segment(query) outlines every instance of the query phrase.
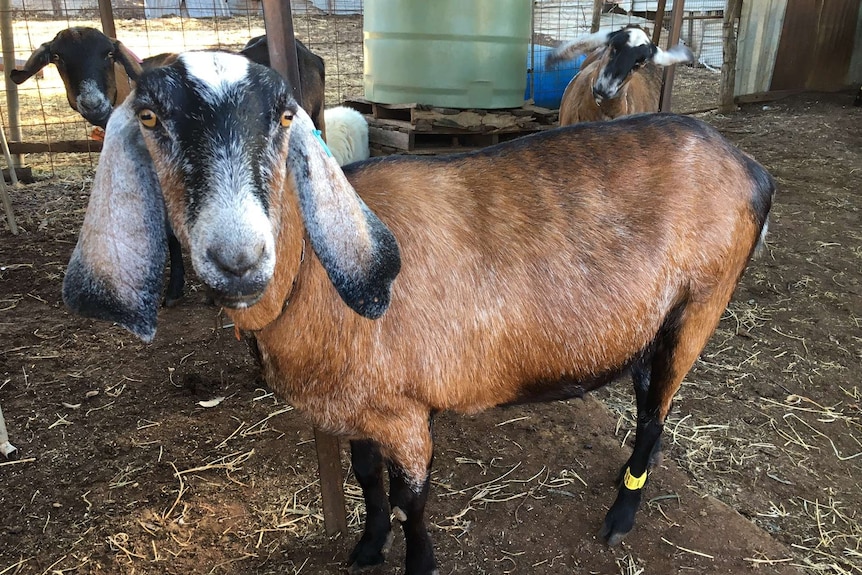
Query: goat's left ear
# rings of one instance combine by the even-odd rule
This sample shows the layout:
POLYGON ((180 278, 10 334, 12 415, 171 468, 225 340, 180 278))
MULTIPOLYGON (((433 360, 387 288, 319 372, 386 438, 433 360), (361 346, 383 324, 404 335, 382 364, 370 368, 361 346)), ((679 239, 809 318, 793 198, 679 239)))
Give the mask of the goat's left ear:
POLYGON ((682 44, 679 44, 667 50, 663 50, 657 47, 652 59, 655 64, 661 66, 668 66, 680 63, 689 63, 694 62, 694 56, 689 48, 682 44))
POLYGON ((67 306, 80 315, 116 322, 148 343, 154 337, 166 255, 165 207, 154 166, 145 145, 129 99, 114 111, 107 125, 103 148, 97 167, 89 202, 80 234, 67 269, 63 284, 63 299, 67 306))
POLYGON ((51 42, 46 42, 34 51, 28 59, 21 70, 15 69, 10 70, 9 75, 13 82, 19 85, 30 78, 51 62, 51 42))
POLYGON ((359 197, 318 135, 310 118, 302 109, 298 108, 292 121, 287 164, 295 185, 303 217, 312 247, 338 293, 348 306, 361 315, 374 320, 384 314, 390 303, 391 285, 400 270, 400 252, 393 234, 359 197))
POLYGON ((129 78, 133 81, 137 81, 142 72, 141 61, 127 48, 118 40, 114 40, 113 60, 117 63, 121 64, 125 70, 129 78))

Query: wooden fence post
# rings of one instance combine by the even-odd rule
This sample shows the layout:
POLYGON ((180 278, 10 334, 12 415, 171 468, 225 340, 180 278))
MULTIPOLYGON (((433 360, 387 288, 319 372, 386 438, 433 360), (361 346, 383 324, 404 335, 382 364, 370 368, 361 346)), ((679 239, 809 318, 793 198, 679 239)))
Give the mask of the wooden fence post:
MULTIPOLYGON (((288 81, 297 102, 302 100, 294 33, 290 3, 286 0, 263 0, 264 18, 271 67, 277 71, 288 81)), ((340 450, 338 438, 315 429, 314 433, 317 452, 325 528, 327 534, 346 533, 347 526, 343 488, 343 477, 340 458, 340 450)))
MULTIPOLYGON (((680 35, 684 12, 684 0, 675 0, 672 12, 672 25, 668 39, 667 48, 670 48, 679 43, 680 35)), ((671 108, 672 90, 674 78, 675 66, 669 66, 664 68, 663 79, 663 83, 659 110, 662 112, 670 112, 671 108)))
POLYGON ((742 0, 729 0, 724 13, 722 36, 723 46, 723 59, 721 71, 720 96, 718 110, 721 114, 735 111, 737 107, 734 101, 735 79, 738 39, 736 25, 741 15, 742 0))

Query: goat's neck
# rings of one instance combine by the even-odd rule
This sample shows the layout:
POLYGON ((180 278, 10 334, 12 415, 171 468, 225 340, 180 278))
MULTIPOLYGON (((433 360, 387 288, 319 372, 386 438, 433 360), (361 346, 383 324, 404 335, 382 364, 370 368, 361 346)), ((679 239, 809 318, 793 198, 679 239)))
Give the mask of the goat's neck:
POLYGON ((307 243, 298 204, 294 194, 286 192, 271 205, 272 214, 278 213, 276 231, 276 264, 274 273, 261 299, 251 307, 237 310, 225 310, 234 323, 238 330, 255 331, 261 330, 279 317, 295 291, 298 284, 303 262, 311 257, 311 246, 307 243))

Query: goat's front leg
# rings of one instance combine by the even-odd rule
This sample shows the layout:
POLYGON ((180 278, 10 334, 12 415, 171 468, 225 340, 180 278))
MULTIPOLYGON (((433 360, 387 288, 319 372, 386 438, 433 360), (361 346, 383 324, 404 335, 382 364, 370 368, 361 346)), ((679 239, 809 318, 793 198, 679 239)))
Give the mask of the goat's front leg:
POLYGON ((164 302, 164 307, 172 307, 178 304, 183 297, 184 281, 184 267, 181 244, 172 231, 168 228, 168 236, 167 238, 170 263, 169 280, 164 302))
POLYGON ((351 460, 354 473, 362 490, 366 509, 366 520, 363 534, 351 553, 348 561, 350 573, 355 573, 384 562, 385 556, 392 539, 390 511, 383 480, 383 460, 379 445, 370 440, 351 440, 351 460))
POLYGON ((401 522, 405 538, 406 556, 406 575, 428 575, 437 574, 433 545, 425 525, 424 512, 430 485, 430 466, 423 479, 417 482, 415 478, 409 477, 402 468, 394 464, 390 464, 390 501, 395 517, 401 522))
POLYGON ((430 486, 430 472, 433 456, 433 443, 430 422, 430 417, 426 414, 423 419, 416 418, 411 421, 409 435, 405 436, 389 450, 390 502, 393 514, 401 523, 405 538, 406 556, 406 575, 434 575, 438 573, 432 541, 426 529, 424 513, 430 486))

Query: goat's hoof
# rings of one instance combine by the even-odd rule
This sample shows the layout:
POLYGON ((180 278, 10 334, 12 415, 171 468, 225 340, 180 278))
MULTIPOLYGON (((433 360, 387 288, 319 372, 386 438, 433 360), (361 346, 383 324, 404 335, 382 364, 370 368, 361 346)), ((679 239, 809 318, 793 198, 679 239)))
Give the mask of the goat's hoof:
POLYGON ((393 532, 389 531, 382 546, 379 546, 363 539, 360 540, 352 551, 348 560, 348 573, 353 574, 359 573, 381 564, 385 562, 385 555, 391 547, 393 540, 393 532))
POLYGON ((613 507, 608 513, 602 526, 599 532, 599 536, 606 541, 609 546, 617 546, 633 528, 634 520, 634 515, 626 510, 616 511, 613 507))
POLYGON ((183 290, 181 286, 180 289, 176 289, 175 287, 169 286, 165 293, 165 296, 163 302, 163 306, 167 308, 171 308, 177 306, 181 302, 184 297, 183 290))

